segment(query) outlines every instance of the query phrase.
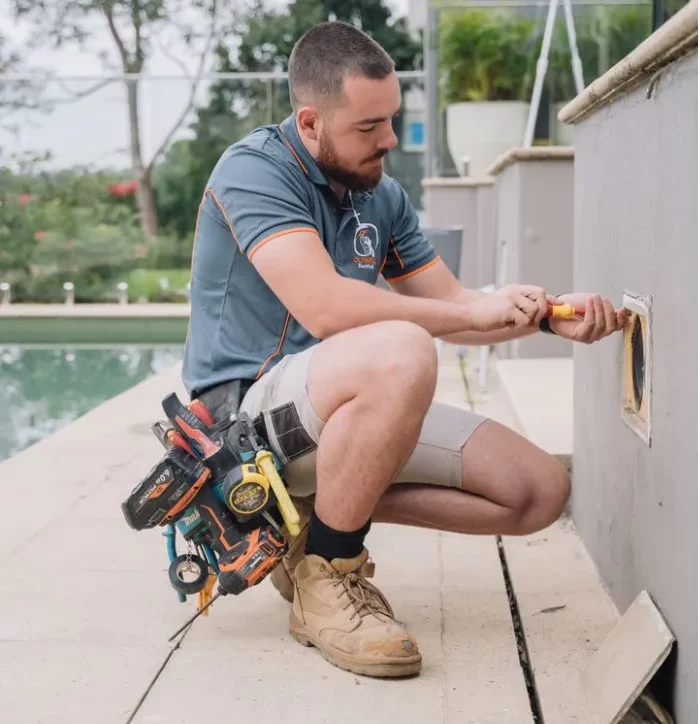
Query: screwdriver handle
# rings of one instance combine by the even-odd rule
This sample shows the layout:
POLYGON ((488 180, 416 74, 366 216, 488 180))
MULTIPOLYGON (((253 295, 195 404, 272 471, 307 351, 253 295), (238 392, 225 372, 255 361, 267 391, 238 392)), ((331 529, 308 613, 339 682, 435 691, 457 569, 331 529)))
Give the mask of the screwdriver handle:
POLYGON ((571 319, 576 316, 585 316, 585 310, 576 309, 572 304, 552 305, 551 302, 548 306, 548 312, 546 316, 564 319, 571 319))

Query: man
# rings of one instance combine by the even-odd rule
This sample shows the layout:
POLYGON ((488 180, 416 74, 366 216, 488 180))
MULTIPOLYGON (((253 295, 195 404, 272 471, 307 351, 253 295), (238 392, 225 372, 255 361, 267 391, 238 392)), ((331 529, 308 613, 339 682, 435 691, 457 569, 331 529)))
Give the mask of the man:
MULTIPOLYGON (((416 214, 401 186, 383 173, 383 156, 397 144, 391 121, 400 110, 401 92, 391 58, 372 39, 350 25, 330 21, 311 29, 297 43, 288 63, 293 115, 279 126, 257 129, 225 152, 212 173, 200 207, 193 255, 190 324, 182 375, 190 396, 200 398, 216 414, 231 404, 232 380, 244 380, 242 408, 264 425, 270 443, 284 465, 285 481, 310 521, 270 578, 290 602, 290 632, 302 644, 316 646, 331 663, 357 673, 376 676, 401 676, 418 672, 422 663, 418 645, 369 578, 373 571, 364 542, 372 520, 475 534, 523 535, 543 528, 559 518, 569 495, 568 474, 553 458, 507 428, 468 411, 432 402, 437 370, 434 337, 460 344, 490 344, 543 332, 548 298, 543 288, 513 285, 487 295, 462 288, 419 229, 416 214), (373 286, 381 272, 396 294, 373 286)), ((595 294, 573 294, 559 299, 586 309, 583 320, 552 320, 550 332, 580 342, 595 342, 623 327, 624 312, 595 294)))

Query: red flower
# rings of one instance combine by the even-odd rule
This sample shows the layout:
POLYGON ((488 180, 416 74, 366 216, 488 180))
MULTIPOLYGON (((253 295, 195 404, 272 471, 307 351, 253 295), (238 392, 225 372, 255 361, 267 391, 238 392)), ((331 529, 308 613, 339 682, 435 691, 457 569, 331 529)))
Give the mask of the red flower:
POLYGON ((42 230, 39 230, 34 233, 34 239, 37 241, 41 241, 44 239, 46 235, 46 231, 42 230))
POLYGON ((31 195, 28 193, 23 193, 19 195, 19 202, 21 206, 26 206, 29 202, 31 199, 31 195))
POLYGON ((116 198, 135 195, 137 186, 136 181, 132 180, 115 184, 109 186, 109 193, 116 198))

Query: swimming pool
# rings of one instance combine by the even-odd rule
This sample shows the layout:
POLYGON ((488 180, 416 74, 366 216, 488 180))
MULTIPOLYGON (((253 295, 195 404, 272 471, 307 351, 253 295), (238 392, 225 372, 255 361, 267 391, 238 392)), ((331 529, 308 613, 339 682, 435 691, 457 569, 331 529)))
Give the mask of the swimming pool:
POLYGON ((65 426, 98 405, 181 360, 183 347, 177 344, 159 345, 0 345, 0 400, 4 414, 0 418, 0 460, 6 459, 65 426))

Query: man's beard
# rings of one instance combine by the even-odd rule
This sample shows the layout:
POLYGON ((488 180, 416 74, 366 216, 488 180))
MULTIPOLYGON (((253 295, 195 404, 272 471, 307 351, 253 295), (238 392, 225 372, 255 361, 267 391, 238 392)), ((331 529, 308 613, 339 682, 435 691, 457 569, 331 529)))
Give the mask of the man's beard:
MULTIPOLYGON (((322 133, 319 140, 319 155, 317 162, 322 171, 331 179, 350 190, 358 192, 371 190, 380 183, 383 173, 383 165, 378 165, 365 172, 352 171, 346 168, 341 161, 333 143, 326 133, 322 133)), ((367 161, 382 158, 386 155, 386 151, 364 160, 367 161)))

